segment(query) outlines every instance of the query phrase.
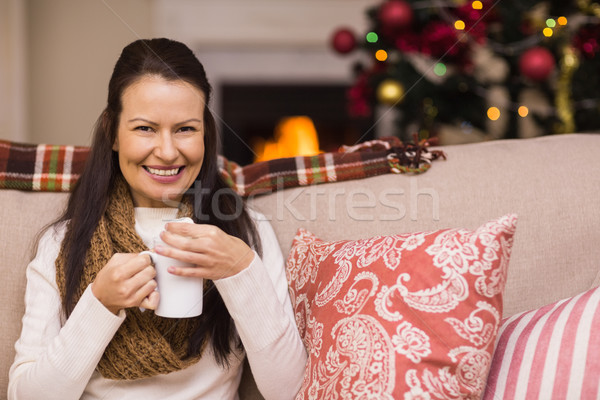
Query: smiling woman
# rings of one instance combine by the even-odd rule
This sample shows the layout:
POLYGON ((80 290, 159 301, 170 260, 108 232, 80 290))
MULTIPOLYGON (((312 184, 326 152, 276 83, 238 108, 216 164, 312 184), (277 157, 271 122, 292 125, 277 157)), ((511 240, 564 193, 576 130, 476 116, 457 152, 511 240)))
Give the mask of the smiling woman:
POLYGON ((202 121, 205 105, 205 96, 200 90, 182 80, 168 81, 159 76, 145 76, 125 89, 122 98, 123 108, 113 149, 118 155, 121 172, 129 184, 135 207, 159 207, 168 202, 180 201, 186 190, 191 187, 201 169, 204 156, 204 126, 202 121))
POLYGON ((8 399, 111 399, 134 398, 157 399, 235 399, 246 356, 258 387, 265 399, 292 399, 301 386, 307 355, 299 335, 289 297, 282 256, 274 231, 264 217, 245 208, 243 201, 221 180, 217 164, 217 135, 209 104, 211 91, 203 66, 186 45, 167 39, 138 40, 125 47, 114 68, 109 85, 107 105, 98 120, 86 166, 75 187, 63 216, 40 238, 37 255, 27 268, 27 299, 22 333, 16 345, 16 356, 9 375, 8 399), (153 247, 155 253, 186 263, 186 267, 168 267, 168 271, 182 279, 204 278, 203 314, 188 318, 164 318, 153 313, 162 295, 150 257, 143 253, 159 238, 164 244, 153 247), (192 217, 194 224, 166 223, 178 217, 192 217))

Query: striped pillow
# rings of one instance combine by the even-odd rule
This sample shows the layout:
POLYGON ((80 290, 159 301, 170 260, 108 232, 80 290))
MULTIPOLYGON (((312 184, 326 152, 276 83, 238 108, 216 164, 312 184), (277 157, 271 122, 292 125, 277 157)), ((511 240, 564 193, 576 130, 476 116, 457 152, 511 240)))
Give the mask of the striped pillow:
POLYGON ((600 365, 600 287, 529 312, 518 314, 503 321, 498 337, 494 356, 489 374, 484 400, 511 399, 599 399, 600 365))

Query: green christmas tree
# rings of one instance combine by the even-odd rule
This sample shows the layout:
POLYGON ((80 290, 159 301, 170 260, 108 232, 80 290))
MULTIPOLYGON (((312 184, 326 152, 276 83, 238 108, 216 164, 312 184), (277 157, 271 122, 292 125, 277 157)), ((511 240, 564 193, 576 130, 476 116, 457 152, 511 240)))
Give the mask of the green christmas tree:
POLYGON ((370 30, 357 34, 350 28, 340 27, 332 36, 332 47, 340 54, 359 53, 355 68, 356 81, 348 92, 349 114, 358 118, 372 115, 378 105, 395 110, 399 137, 406 140, 418 133, 421 138, 435 137, 447 127, 466 134, 477 132, 485 138, 513 138, 557 133, 600 132, 600 5, 589 0, 554 0, 546 1, 524 0, 388 0, 366 11, 370 30))

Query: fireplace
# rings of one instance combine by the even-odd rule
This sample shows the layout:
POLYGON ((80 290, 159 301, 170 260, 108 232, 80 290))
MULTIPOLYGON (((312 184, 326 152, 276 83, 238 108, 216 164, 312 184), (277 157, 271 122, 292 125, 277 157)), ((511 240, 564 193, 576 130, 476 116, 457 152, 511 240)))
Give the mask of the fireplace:
POLYGON ((273 139, 276 127, 285 117, 301 116, 308 117, 312 122, 317 133, 319 149, 323 151, 336 151, 342 144, 351 145, 374 138, 374 134, 372 118, 355 119, 348 116, 346 109, 346 84, 309 83, 233 83, 229 84, 225 83, 220 86, 220 102, 221 118, 220 125, 222 152, 225 157, 242 165, 254 162, 259 148, 259 144, 273 139))
POLYGON ((312 118, 320 141, 321 150, 328 151, 342 144, 354 144, 359 138, 363 140, 389 132, 385 124, 391 114, 378 115, 376 109, 375 126, 369 121, 351 121, 345 112, 345 88, 353 82, 353 66, 361 56, 354 54, 341 56, 332 50, 329 43, 332 32, 341 25, 351 26, 358 32, 366 32, 368 21, 363 13, 366 8, 378 4, 382 0, 344 0, 342 8, 336 1, 306 0, 267 1, 219 0, 192 1, 188 0, 154 0, 153 5, 154 31, 157 36, 168 37, 188 43, 204 65, 213 88, 212 108, 222 133, 221 153, 245 165, 254 159, 249 147, 254 137, 266 138, 272 135, 278 120, 283 116, 308 115, 312 118), (363 138, 363 132, 371 133, 363 138))

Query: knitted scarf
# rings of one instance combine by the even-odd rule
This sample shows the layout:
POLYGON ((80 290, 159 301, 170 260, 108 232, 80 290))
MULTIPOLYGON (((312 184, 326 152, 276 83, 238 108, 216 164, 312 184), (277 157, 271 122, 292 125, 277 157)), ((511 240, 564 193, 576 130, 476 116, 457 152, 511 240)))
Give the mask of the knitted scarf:
MULTIPOLYGON (((183 360, 188 348, 188 339, 198 326, 200 317, 181 319, 164 318, 157 316, 150 310, 142 311, 137 307, 126 309, 126 318, 105 350, 97 368, 104 378, 118 380, 132 380, 180 370, 199 361, 200 355, 183 360)), ((118 179, 111 194, 107 209, 101 218, 92 237, 85 261, 83 273, 75 298, 77 302, 88 285, 93 282, 97 274, 115 253, 137 253, 148 249, 134 229, 135 220, 133 203, 128 186, 123 179, 118 179)), ((65 298, 65 249, 63 241, 56 263, 56 279, 62 298, 65 298)), ((180 216, 191 216, 192 208, 189 204, 185 205, 179 211, 180 216)))

